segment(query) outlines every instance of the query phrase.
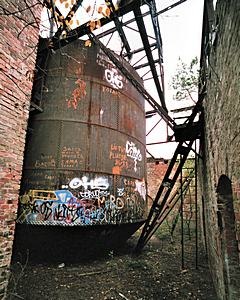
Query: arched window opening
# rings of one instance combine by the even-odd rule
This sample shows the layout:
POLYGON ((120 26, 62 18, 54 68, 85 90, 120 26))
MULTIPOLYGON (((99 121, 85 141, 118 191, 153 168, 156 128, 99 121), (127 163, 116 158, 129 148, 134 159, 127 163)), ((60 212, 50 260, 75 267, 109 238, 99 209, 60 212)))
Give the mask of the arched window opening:
POLYGON ((239 272, 239 263, 238 248, 236 236, 236 229, 234 208, 233 203, 233 199, 232 184, 230 179, 225 175, 221 175, 219 179, 216 192, 217 192, 217 200, 218 208, 217 215, 221 253, 223 265, 223 271, 224 283, 225 287, 226 299, 239 299, 235 297, 239 294, 239 289, 236 281, 236 277, 239 272))

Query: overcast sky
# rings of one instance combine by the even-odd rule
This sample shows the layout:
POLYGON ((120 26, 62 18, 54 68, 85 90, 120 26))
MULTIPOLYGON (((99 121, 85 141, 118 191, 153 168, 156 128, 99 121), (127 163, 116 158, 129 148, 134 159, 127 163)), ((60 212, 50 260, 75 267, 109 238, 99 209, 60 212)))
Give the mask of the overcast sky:
MULTIPOLYGON (((169 110, 194 104, 191 102, 180 102, 173 99, 173 91, 170 84, 172 78, 176 72, 179 56, 183 62, 189 63, 195 56, 199 57, 200 55, 203 8, 203 0, 187 0, 187 1, 163 14, 159 16, 159 19, 163 43, 164 68, 165 72, 165 89, 166 103, 169 110)), ((155 157, 171 158, 176 146, 172 144, 160 144, 162 145, 150 146, 148 148, 155 157)), ((162 141, 166 139, 166 129, 163 125, 156 128, 147 138, 147 143, 162 141)), ((162 0, 156 2, 161 3, 162 8, 177 1, 162 0)), ((151 126, 157 122, 158 117, 156 117, 147 122, 147 133, 151 126)))

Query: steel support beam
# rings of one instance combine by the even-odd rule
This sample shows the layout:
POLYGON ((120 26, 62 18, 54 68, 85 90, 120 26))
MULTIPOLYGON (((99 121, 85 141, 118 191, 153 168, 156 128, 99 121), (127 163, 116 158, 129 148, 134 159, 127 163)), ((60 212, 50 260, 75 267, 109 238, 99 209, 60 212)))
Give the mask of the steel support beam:
POLYGON ((59 38, 63 31, 65 30, 69 31, 67 24, 69 23, 73 16, 81 5, 83 1, 84 0, 77 0, 75 4, 73 5, 71 9, 67 15, 62 21, 63 21, 63 25, 60 27, 58 29, 54 36, 54 38, 59 38))
MULTIPOLYGON (((131 51, 130 53, 131 55, 136 54, 145 50, 144 47, 142 47, 131 51)), ((153 44, 150 44, 151 49, 152 47, 156 47, 157 44, 155 43, 151 43, 153 44)), ((125 57, 129 54, 123 54, 122 57, 125 57)))
POLYGON ((153 0, 149 5, 152 22, 154 31, 155 34, 157 47, 160 60, 162 63, 163 58, 162 47, 162 41, 160 29, 157 12, 156 7, 156 5, 155 0, 153 0))
POLYGON ((113 16, 113 20, 117 30, 122 42, 125 49, 127 53, 126 52, 126 56, 130 59, 132 58, 131 49, 127 39, 124 31, 122 27, 122 23, 120 22, 116 13, 115 8, 112 2, 112 0, 105 0, 106 5, 111 9, 113 16))
MULTIPOLYGON (((188 0, 181 0, 163 9, 158 12, 157 12, 156 16, 157 16, 168 11, 173 8, 187 1, 188 0)), ((116 28, 114 27, 102 33, 97 35, 98 38, 101 38, 112 33, 116 31, 116 28)), ((122 26, 126 26, 134 22, 135 22, 135 18, 133 18, 127 21, 122 23, 122 26)), ((141 15, 144 17, 147 16, 151 13, 149 11, 141 15)))
MULTIPOLYGON (((49 10, 49 11, 52 10, 53 19, 54 19, 56 23, 57 19, 59 21, 63 21, 61 22, 65 23, 65 21, 63 17, 62 14, 58 8, 54 3, 53 0, 50 1, 50 2, 46 0, 43 1, 45 2, 43 2, 49 10), (54 12, 57 12, 57 16, 56 18, 54 12), (63 19, 60 19, 61 16, 63 19)), ((50 19, 49 21, 51 22, 50 19)))
MULTIPOLYGON (((57 49, 68 44, 73 41, 85 35, 90 33, 89 22, 86 23, 74 29, 67 32, 67 35, 65 39, 60 40, 58 36, 53 37, 53 44, 52 48, 57 49)), ((131 1, 121 1, 124 3, 119 7, 118 14, 117 12, 118 17, 122 16, 131 11, 137 6, 138 7, 144 4, 147 4, 152 1, 146 0, 143 4, 143 2, 138 0, 135 0, 131 1)), ((173 4, 168 6, 162 10, 161 10, 156 14, 159 15, 166 12, 175 7, 187 1, 188 0, 180 0, 173 4)), ((112 33, 116 31, 117 30, 114 26, 114 28, 108 30, 98 35, 98 39, 112 33)), ((101 21, 101 26, 102 26, 111 22, 112 20, 111 15, 110 18, 101 18, 100 23, 101 21)), ((134 18, 122 23, 122 27, 123 26, 127 25, 135 21, 135 18, 134 18)), ((141 15, 144 17, 150 14, 150 12, 147 12, 141 15)), ((43 1, 48 5, 48 1, 47 0, 43 1)))
POLYGON ((167 112, 167 108, 165 102, 163 91, 161 87, 160 83, 156 69, 155 64, 152 53, 147 34, 145 26, 140 7, 138 7, 134 9, 134 13, 137 25, 138 25, 139 32, 141 36, 142 40, 145 50, 149 63, 150 67, 159 97, 161 104, 163 109, 167 112))
POLYGON ((149 4, 151 17, 155 35, 157 44, 157 47, 159 59, 159 65, 160 69, 161 83, 163 92, 164 94, 164 72, 162 62, 163 64, 163 57, 162 44, 162 40, 158 18, 155 0, 153 0, 151 4, 149 4))
MULTIPOLYGON (((134 66, 134 69, 137 70, 151 65, 150 64, 149 62, 145 63, 140 65, 134 66)), ((159 59, 155 60, 153 62, 155 65, 155 63, 159 63, 159 59)))
MULTIPOLYGON (((79 38, 87 34, 91 33, 90 29, 89 22, 86 22, 86 23, 76 28, 71 30, 66 33, 66 37, 63 39, 59 39, 59 35, 55 35, 52 40, 53 44, 52 49, 57 49, 62 47, 79 38)), ((135 8, 140 6, 144 4, 148 4, 149 0, 142 1, 136 0, 124 0, 126 1, 121 1, 119 8, 117 12, 117 16, 120 17, 134 10, 135 8)), ((104 17, 100 19, 101 26, 103 26, 113 21, 113 13, 111 13, 109 18, 104 17)), ((118 30, 116 29, 116 27, 114 31, 118 30)))

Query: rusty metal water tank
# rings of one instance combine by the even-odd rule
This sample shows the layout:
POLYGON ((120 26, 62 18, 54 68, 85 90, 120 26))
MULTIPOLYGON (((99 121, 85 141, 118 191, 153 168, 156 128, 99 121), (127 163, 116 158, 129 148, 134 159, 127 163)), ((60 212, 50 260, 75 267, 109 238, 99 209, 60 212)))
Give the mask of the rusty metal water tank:
MULTIPOLYGON (((19 211, 17 222, 21 224, 70 226, 111 225, 135 224, 135 230, 141 225, 146 216, 146 191, 145 122, 144 99, 130 83, 97 46, 85 47, 83 43, 78 40, 48 55, 47 60, 47 68, 44 81, 41 88, 43 113, 32 114, 29 123, 30 131, 26 146, 19 211)), ((123 61, 124 65, 140 80, 136 72, 127 62, 123 61)))

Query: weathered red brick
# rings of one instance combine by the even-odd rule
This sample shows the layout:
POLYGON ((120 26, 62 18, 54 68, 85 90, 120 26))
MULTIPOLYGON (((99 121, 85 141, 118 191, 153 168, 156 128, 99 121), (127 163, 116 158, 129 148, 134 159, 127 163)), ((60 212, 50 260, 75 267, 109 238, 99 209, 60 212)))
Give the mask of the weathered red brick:
POLYGON ((211 75, 208 81, 207 92, 207 96, 204 103, 205 121, 205 139, 204 160, 202 166, 202 194, 205 200, 206 212, 206 219, 209 259, 215 284, 219 299, 240 299, 240 291, 238 286, 234 284, 234 280, 238 275, 238 283, 240 279, 238 271, 239 265, 239 254, 237 249, 236 232, 238 236, 239 230, 240 229, 237 225, 240 218, 237 200, 240 196, 240 146, 240 126, 239 117, 240 113, 239 98, 239 77, 240 67, 238 62, 240 59, 240 53, 239 49, 240 45, 239 34, 240 30, 239 15, 239 1, 235 0, 218 0, 217 3, 215 16, 218 22, 216 45, 211 49, 209 72, 211 75), (232 184, 233 195, 231 192, 225 200, 225 204, 220 205, 219 196, 216 189, 223 174, 232 184), (221 215, 223 228, 219 228, 217 211, 221 209, 221 215))
MULTIPOLYGON (((5 281, 1 277, 0 290, 6 288, 9 271, 9 266, 11 258, 11 252, 15 226, 15 221, 17 209, 19 188, 22 168, 26 129, 27 127, 28 111, 32 85, 26 75, 28 70, 34 70, 36 53, 31 50, 34 49, 26 45, 28 42, 30 46, 36 46, 38 41, 38 29, 30 26, 26 27, 18 38, 18 33, 23 29, 26 24, 13 16, 0 16, 0 95, 0 108, 1 112, 0 117, 0 128, 1 132, 0 147, 0 193, 1 197, 0 202, 0 231, 3 235, 0 240, 1 246, 1 252, 4 258, 0 258, 0 265, 5 275, 5 281)), ((3 0, 0 4, 6 7, 11 11, 15 11, 19 8, 24 8, 24 1, 3 0)), ((26 11, 20 16, 31 22, 33 21, 32 15, 26 11)), ((33 10, 37 17, 40 15, 41 7, 40 5, 33 10)))

